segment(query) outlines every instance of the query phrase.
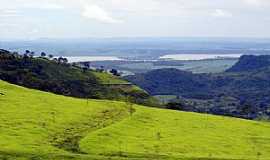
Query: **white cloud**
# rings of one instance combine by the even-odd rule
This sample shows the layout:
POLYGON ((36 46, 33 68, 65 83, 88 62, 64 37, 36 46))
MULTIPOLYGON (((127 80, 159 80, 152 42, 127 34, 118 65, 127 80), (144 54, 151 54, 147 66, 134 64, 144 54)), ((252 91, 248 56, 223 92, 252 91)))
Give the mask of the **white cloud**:
POLYGON ((18 24, 8 23, 0 23, 0 27, 7 28, 14 28, 20 26, 18 24))
POLYGON ((20 16, 20 12, 18 10, 12 9, 4 9, 0 10, 0 17, 19 17, 20 16))
POLYGON ((13 9, 5 9, 0 11, 2 12, 0 13, 7 14, 16 14, 20 11, 13 9))
POLYGON ((243 0, 245 3, 251 6, 256 7, 265 7, 270 5, 270 1, 268 0, 243 0))
POLYGON ((111 16, 110 15, 107 11, 100 7, 96 5, 87 5, 86 7, 85 5, 83 12, 82 11, 82 16, 86 18, 91 19, 104 23, 121 23, 124 21, 116 19, 111 16))
MULTIPOLYGON (((267 18, 270 13, 270 0, 173 0, 0 0, 0 26, 5 26, 8 24, 18 23, 22 29, 19 32, 16 26, 10 33, 15 36, 18 35, 24 36, 24 33, 33 33, 34 30, 36 36, 64 36, 68 35, 81 36, 135 36, 144 35, 142 36, 154 35, 158 36, 163 35, 167 36, 171 35, 175 36, 202 35, 213 35, 215 36, 231 34, 240 35, 246 35, 256 33, 263 35, 270 34, 268 30, 270 23, 267 18), (109 24, 122 23, 121 25, 101 25, 88 23, 94 21, 101 23, 109 24), (41 29, 37 33, 34 28, 41 29), (75 22, 70 25, 65 25, 71 22, 75 22), (220 18, 227 18, 224 21, 220 18), (82 28, 80 31, 78 28, 82 28)), ((0 30, 0 35, 5 34, 4 30, 0 30)), ((12 29, 12 27, 2 27, 5 28, 12 29)))
POLYGON ((34 29, 30 31, 31 34, 35 34, 39 33, 39 30, 38 29, 34 29))
POLYGON ((225 10, 220 9, 216 9, 212 14, 212 16, 222 18, 227 18, 232 17, 232 14, 229 12, 225 10))
POLYGON ((34 4, 25 5, 26 8, 30 8, 41 9, 52 9, 54 10, 57 9, 55 10, 60 9, 64 9, 64 7, 65 6, 54 3, 32 3, 34 4))

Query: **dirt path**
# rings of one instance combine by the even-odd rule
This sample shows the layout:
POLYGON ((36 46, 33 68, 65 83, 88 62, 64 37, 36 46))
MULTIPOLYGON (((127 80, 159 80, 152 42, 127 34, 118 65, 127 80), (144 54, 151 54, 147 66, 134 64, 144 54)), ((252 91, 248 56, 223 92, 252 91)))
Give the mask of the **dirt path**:
POLYGON ((103 128, 118 122, 124 119, 128 114, 126 110, 121 110, 113 108, 112 109, 108 109, 104 110, 92 117, 91 117, 87 120, 82 121, 78 123, 71 124, 67 125, 70 126, 59 133, 55 133, 55 134, 50 136, 50 143, 54 146, 60 149, 62 149, 69 152, 77 154, 85 154, 80 150, 79 143, 81 139, 91 132, 95 131, 99 129, 103 128))

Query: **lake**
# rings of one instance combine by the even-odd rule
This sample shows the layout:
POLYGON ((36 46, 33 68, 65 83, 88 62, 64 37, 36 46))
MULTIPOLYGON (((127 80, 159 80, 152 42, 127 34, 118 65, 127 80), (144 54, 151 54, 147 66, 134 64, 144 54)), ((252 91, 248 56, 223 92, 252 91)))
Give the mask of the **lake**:
POLYGON ((233 58, 237 58, 241 57, 242 54, 171 54, 169 55, 165 55, 160 57, 160 59, 177 60, 186 60, 184 61, 193 60, 197 60, 214 59, 220 59, 233 58))
POLYGON ((77 62, 92 61, 118 61, 123 60, 117 57, 111 56, 69 56, 71 57, 66 57, 70 63, 77 62))

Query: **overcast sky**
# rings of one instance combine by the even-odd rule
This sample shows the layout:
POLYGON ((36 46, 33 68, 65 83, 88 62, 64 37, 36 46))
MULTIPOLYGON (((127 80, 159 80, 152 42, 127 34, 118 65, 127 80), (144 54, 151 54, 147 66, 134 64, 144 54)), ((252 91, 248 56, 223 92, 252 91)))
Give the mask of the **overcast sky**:
POLYGON ((0 0, 0 39, 11 38, 68 38, 91 37, 187 37, 266 37, 270 37, 270 0, 0 0))

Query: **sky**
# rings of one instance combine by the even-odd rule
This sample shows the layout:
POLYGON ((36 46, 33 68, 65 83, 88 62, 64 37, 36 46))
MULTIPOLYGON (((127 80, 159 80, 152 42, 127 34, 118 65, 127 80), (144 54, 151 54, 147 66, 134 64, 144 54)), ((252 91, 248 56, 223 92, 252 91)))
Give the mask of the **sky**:
POLYGON ((95 37, 99 38, 110 37, 253 37, 270 38, 270 0, 0 0, 0 39, 24 39, 47 38, 82 38, 95 37))

